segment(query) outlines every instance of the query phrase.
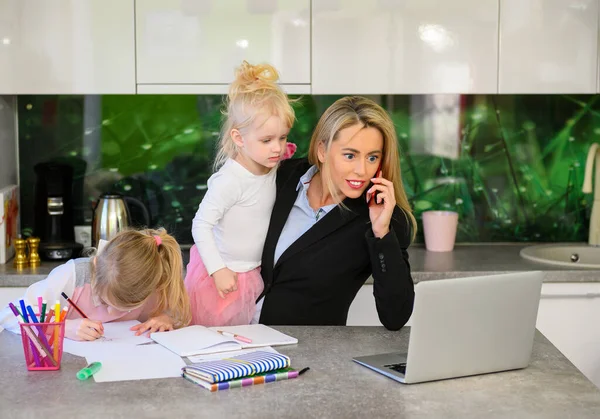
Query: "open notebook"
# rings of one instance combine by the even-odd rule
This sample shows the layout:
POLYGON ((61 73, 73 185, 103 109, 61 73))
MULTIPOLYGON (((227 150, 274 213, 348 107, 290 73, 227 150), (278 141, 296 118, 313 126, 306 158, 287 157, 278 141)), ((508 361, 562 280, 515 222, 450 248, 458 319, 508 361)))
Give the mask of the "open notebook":
POLYGON ((296 344, 298 340, 262 324, 249 325, 207 328, 199 325, 190 326, 173 331, 152 333, 150 337, 156 342, 180 356, 185 357, 219 352, 234 351, 246 348, 250 348, 296 344), (253 343, 245 343, 217 332, 217 330, 233 333, 251 339, 253 343))

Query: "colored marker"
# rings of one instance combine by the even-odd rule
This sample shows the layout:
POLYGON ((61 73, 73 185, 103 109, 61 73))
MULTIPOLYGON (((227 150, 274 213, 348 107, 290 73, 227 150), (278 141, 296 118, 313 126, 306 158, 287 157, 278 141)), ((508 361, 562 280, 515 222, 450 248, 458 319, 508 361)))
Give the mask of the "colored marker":
POLYGON ((19 302, 21 307, 21 314, 25 323, 29 323, 29 321, 26 309, 25 303, 23 299, 22 298, 19 302))
MULTIPOLYGON (((28 327, 24 327, 25 333, 29 336, 30 340, 31 351, 33 355, 36 366, 40 367, 42 364, 38 353, 42 353, 41 348, 37 348, 34 342, 31 338, 32 331, 28 327)), ((9 306, 14 315, 18 318, 19 317, 24 320, 23 316, 12 302, 10 301, 9 306)))
MULTIPOLYGON (((54 326, 53 341, 54 344, 53 349, 53 353, 55 358, 58 359, 59 337, 59 326, 54 326)), ((53 322, 58 323, 60 322, 60 304, 59 300, 56 300, 55 303, 54 314, 55 318, 53 322)))
POLYGON ((93 362, 79 371, 77 372, 76 377, 80 380, 86 380, 94 374, 101 369, 102 364, 99 362, 93 362))
POLYGON ((24 318, 23 316, 12 302, 10 302, 9 305, 13 313, 16 317, 21 317, 21 318, 24 322, 24 318))
POLYGON ((40 320, 43 324, 45 322, 46 316, 47 303, 46 300, 43 300, 42 305, 42 307, 40 315, 41 316, 40 320))
POLYGON ((41 316, 42 312, 42 308, 43 300, 41 296, 39 296, 37 297, 38 309, 38 315, 41 316))
MULTIPOLYGON (((36 326, 36 327, 38 331, 38 335, 46 349, 48 350, 47 353, 49 354, 51 350, 51 346, 47 340, 43 330, 41 326, 36 326)), ((31 306, 27 306, 27 309, 33 323, 39 324, 39 322, 31 306)), ((53 362, 54 365, 56 365, 56 362, 53 362)))
POLYGON ((68 307, 64 307, 61 313, 60 312, 60 316, 59 320, 60 322, 65 321, 68 311, 68 307))
POLYGON ((48 313, 45 320, 46 320, 47 324, 48 323, 52 322, 52 318, 54 315, 54 310, 52 309, 51 308, 48 312, 48 313))
POLYGON ((30 348, 34 358, 35 364, 38 368, 42 366, 42 362, 40 358, 45 359, 46 355, 39 341, 30 327, 20 322, 23 326, 24 333, 29 337, 30 348))

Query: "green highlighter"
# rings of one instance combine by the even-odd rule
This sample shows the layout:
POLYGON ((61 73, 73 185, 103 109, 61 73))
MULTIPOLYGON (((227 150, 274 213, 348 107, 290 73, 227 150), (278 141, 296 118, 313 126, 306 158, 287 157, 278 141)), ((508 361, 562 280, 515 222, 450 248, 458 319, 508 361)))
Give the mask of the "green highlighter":
POLYGON ((99 362, 93 362, 79 371, 76 375, 79 380, 85 380, 92 376, 95 373, 101 369, 102 364, 99 362))

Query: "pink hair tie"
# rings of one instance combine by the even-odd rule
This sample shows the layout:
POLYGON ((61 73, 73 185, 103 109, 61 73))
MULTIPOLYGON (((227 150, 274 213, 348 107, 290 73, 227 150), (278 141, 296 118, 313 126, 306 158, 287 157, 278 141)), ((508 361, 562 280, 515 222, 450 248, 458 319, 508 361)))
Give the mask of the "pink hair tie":
POLYGON ((159 235, 155 235, 153 236, 156 242, 157 246, 157 247, 161 245, 162 244, 162 240, 159 235))

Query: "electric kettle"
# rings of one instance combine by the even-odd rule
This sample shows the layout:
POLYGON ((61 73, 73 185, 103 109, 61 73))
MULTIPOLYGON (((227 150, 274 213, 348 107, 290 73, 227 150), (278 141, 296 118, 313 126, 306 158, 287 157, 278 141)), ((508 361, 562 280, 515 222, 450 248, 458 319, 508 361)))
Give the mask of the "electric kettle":
POLYGON ((133 205, 140 208, 144 221, 144 225, 148 226, 150 223, 149 211, 143 203, 135 198, 114 193, 104 194, 99 198, 94 210, 92 225, 92 246, 97 247, 99 240, 110 240, 119 232, 127 228, 131 225, 131 217, 128 205, 133 205))

